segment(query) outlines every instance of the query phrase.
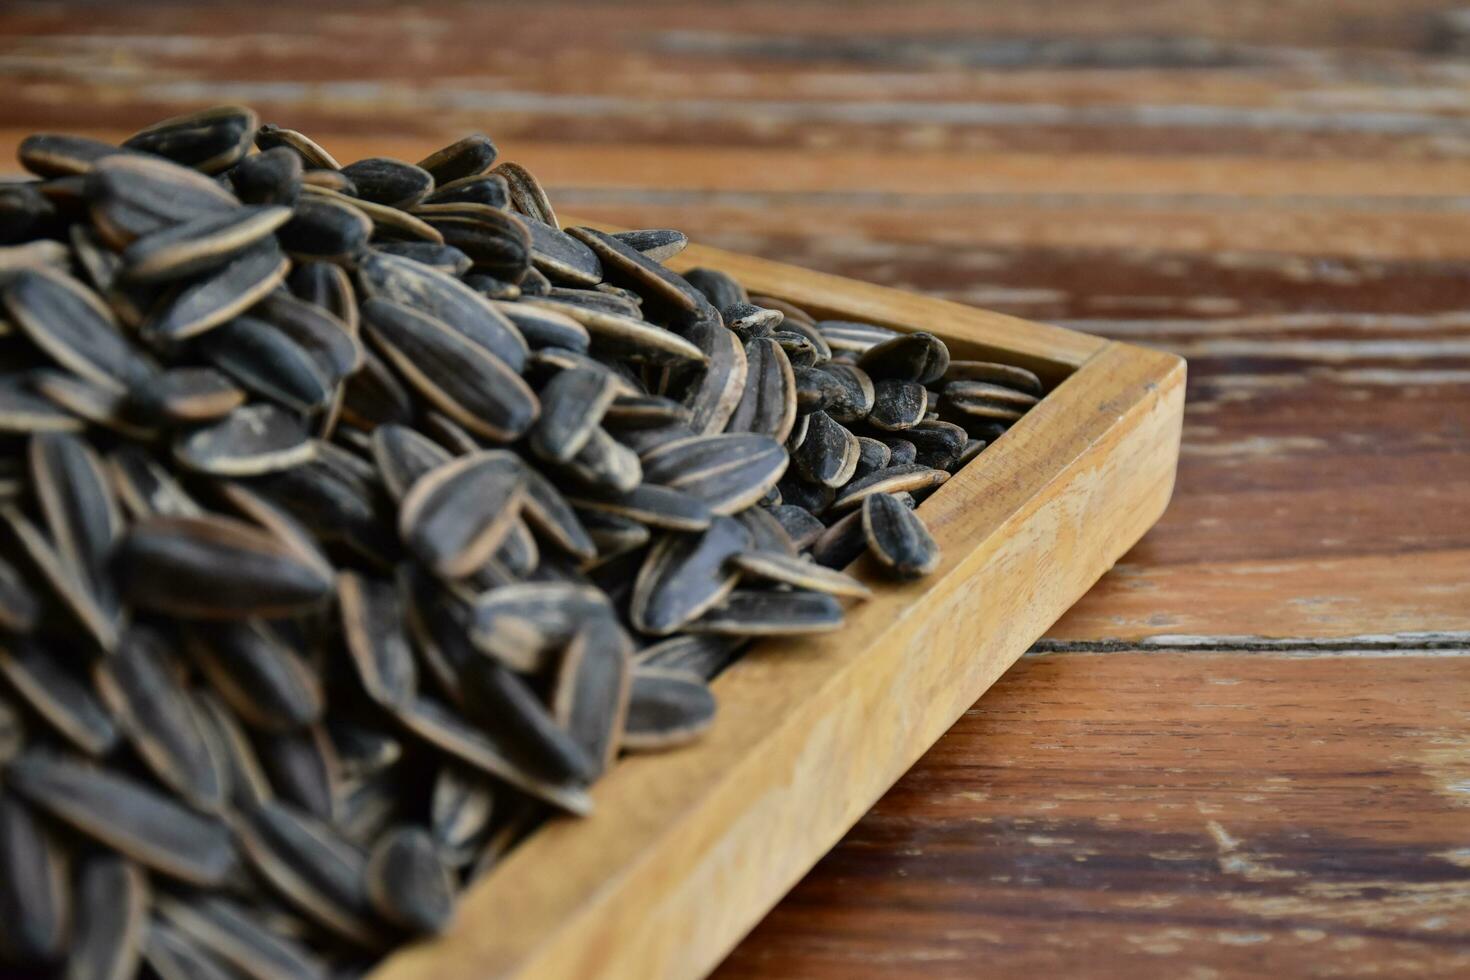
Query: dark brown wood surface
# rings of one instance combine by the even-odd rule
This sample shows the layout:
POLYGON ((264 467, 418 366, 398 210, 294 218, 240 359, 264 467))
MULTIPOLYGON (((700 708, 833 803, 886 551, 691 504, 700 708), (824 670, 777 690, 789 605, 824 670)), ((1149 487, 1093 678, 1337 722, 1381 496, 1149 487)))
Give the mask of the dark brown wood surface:
POLYGON ((1162 523, 928 754, 727 960, 720 977, 1226 976, 1470 976, 1470 16, 1443 2, 1364 0, 989 3, 487 4, 258 3, 82 6, 9 0, 0 12, 0 152, 35 128, 115 134, 205 102, 248 101, 272 120, 310 131, 345 160, 373 151, 413 157, 469 129, 483 129, 543 177, 564 209, 625 225, 678 225, 698 240, 1173 350, 1190 358, 1189 405, 1176 501, 1162 523))

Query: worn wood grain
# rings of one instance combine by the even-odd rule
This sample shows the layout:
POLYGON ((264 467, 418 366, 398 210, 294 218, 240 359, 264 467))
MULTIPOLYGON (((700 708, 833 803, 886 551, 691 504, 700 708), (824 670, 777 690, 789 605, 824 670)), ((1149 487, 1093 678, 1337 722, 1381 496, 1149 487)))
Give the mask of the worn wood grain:
POLYGON ((1164 3, 1074 0, 1043 4, 832 2, 438 4, 399 9, 360 0, 263 5, 7 3, 0 12, 0 155, 33 128, 78 128, 115 135, 200 102, 241 98, 316 135, 346 159, 382 149, 407 157, 478 128, 544 177, 565 209, 608 223, 677 225, 702 242, 1186 354, 1192 363, 1178 492, 1164 520, 1052 632, 1048 656, 1024 660, 728 961, 729 976, 1128 975, 1453 975, 1466 973, 1465 884, 1462 794, 1434 789, 1465 781, 1470 493, 1470 25, 1447 0, 1192 0, 1164 3))

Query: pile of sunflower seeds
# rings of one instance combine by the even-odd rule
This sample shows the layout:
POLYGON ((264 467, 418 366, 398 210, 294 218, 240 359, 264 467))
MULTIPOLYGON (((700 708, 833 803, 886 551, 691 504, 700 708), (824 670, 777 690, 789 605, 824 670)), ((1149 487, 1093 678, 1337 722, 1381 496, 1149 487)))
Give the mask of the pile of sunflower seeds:
POLYGON ((709 727, 716 707, 707 685, 751 637, 831 631, 869 587, 840 570, 865 552, 899 579, 932 572, 941 557, 913 507, 1040 399, 1042 382, 1020 367, 954 359, 936 336, 813 317, 709 268, 676 275, 662 264, 687 243, 678 231, 563 228, 535 177, 475 135, 413 163, 374 157, 343 166, 313 140, 223 106, 149 127, 118 147, 78 136, 32 135, 18 155, 35 179, 0 183, 0 959, 47 976, 125 979, 146 963, 161 978, 338 976, 364 970, 396 942, 445 927, 457 893, 551 813, 587 813, 589 785, 623 753, 676 747, 709 727))

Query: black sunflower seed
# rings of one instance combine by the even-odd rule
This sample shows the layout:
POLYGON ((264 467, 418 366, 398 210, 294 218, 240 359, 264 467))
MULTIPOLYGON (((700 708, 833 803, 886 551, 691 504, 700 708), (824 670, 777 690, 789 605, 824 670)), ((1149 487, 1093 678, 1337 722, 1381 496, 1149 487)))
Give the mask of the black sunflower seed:
POLYGON ((289 903, 317 923, 351 941, 370 948, 381 945, 384 937, 371 925, 371 911, 366 892, 366 855, 327 825, 283 801, 267 801, 248 812, 238 826, 241 845, 253 868, 289 903))
POLYGON ((216 182, 196 172, 154 156, 122 154, 99 159, 85 178, 84 195, 89 204, 92 222, 102 239, 115 248, 122 248, 141 236, 212 213, 237 209, 240 202, 216 182))
POLYGON ((574 285, 594 285, 602 280, 603 272, 599 258, 587 245, 556 228, 530 217, 523 216, 520 220, 529 230, 531 258, 536 267, 553 280, 574 285))
POLYGON ((141 957, 150 899, 146 878, 136 865, 120 857, 109 855, 94 855, 84 861, 78 871, 74 895, 73 932, 65 969, 66 980, 116 980, 134 975, 141 957))
POLYGON ((54 961, 64 952, 68 938, 72 901, 65 858, 59 844, 30 806, 8 792, 0 790, 0 862, 6 873, 0 876, 0 947, 12 962, 27 963, 54 961))
POLYGON ((384 919, 414 934, 435 934, 443 931, 452 916, 454 885, 429 834, 418 827, 404 826, 387 831, 375 844, 369 857, 366 872, 368 897, 373 907, 384 919))
POLYGON ((395 208, 408 208, 422 200, 435 186, 435 178, 425 169, 402 161, 384 157, 363 158, 340 169, 340 173, 354 183, 356 196, 375 203, 395 208))
POLYGON ((613 237, 656 262, 664 262, 683 251, 688 243, 688 238, 684 233, 671 229, 643 229, 614 233, 613 237))
POLYGON ((4 306, 12 321, 38 347, 64 368, 100 387, 119 392, 145 383, 156 375, 158 367, 121 332, 112 313, 87 287, 69 276, 48 270, 26 269, 10 279, 3 292, 4 306))
POLYGON ((202 278, 183 285, 164 300, 163 305, 150 316, 142 328, 145 335, 165 340, 182 340, 205 332, 244 312, 282 283, 290 264, 272 237, 254 245, 221 267, 202 278))
POLYGON ((451 276, 405 258, 374 252, 363 257, 358 269, 359 282, 368 295, 408 307, 437 319, 499 358, 517 372, 524 369, 529 348, 515 327, 491 302, 451 276))
POLYGON ((737 520, 717 515, 705 531, 694 534, 668 533, 650 550, 639 571, 632 595, 629 612, 632 623, 640 631, 655 635, 668 635, 721 601, 738 582, 738 572, 728 565, 731 558, 748 547, 749 533, 737 520))
POLYGON ((1044 393, 1044 385, 1036 374, 1023 367, 1008 364, 968 360, 952 360, 944 375, 945 382, 966 381, 988 382, 1038 397, 1044 393))
POLYGON ((871 425, 887 431, 903 430, 912 428, 924 419, 929 406, 927 388, 915 382, 888 378, 876 382, 872 407, 866 418, 871 425))
POLYGON ((938 547, 920 518, 908 507, 888 494, 879 493, 867 496, 863 501, 861 512, 862 526, 870 553, 882 564, 902 578, 910 579, 929 574, 937 567, 940 556, 938 547))
POLYGON ((694 431, 707 434, 723 432, 744 395, 748 370, 747 355, 737 335, 723 327, 716 316, 710 319, 701 319, 690 327, 686 335, 705 354, 705 362, 696 380, 688 385, 683 401, 690 411, 689 424, 694 431))
POLYGON ((317 450, 298 419, 270 404, 255 404, 235 410, 220 420, 182 435, 173 445, 174 456, 183 465, 198 472, 221 476, 253 476, 293 467, 310 460, 317 450))
POLYGON ((228 211, 206 214, 192 220, 147 234, 130 243, 122 254, 121 275, 134 282, 158 282, 184 278, 219 267, 252 247, 286 223, 292 216, 291 208, 277 205, 251 205, 228 211))
POLYGON ((223 897, 191 895, 185 900, 172 896, 160 896, 155 904, 161 916, 182 934, 245 976, 253 978, 300 978, 304 980, 325 980, 329 974, 325 965, 301 943, 273 929, 249 907, 223 897))
POLYGON ((714 721, 715 701, 707 685, 698 677, 688 673, 639 666, 633 673, 627 718, 620 747, 632 751, 662 750, 685 744, 703 733, 714 721))
POLYGON ((112 718, 83 679, 48 650, 31 642, 17 642, 0 651, 0 672, 14 691, 39 717, 78 749, 92 757, 101 757, 109 753, 118 742, 118 731, 112 718))
POLYGON ((87 173, 98 160, 129 151, 101 140, 83 136, 41 133, 29 136, 22 140, 17 151, 18 160, 27 170, 41 177, 58 177, 87 173))
POLYGON ((438 150, 418 162, 418 166, 429 173, 440 186, 453 181, 484 174, 493 167, 499 152, 489 137, 476 132, 438 150))
POLYGON ((200 810, 211 811, 222 807, 227 790, 225 774, 218 770, 206 747, 199 718, 187 693, 166 655, 159 636, 136 626, 126 633, 117 651, 95 665, 96 686, 135 750, 158 779, 200 810))
POLYGON ((597 764, 597 775, 611 766, 619 746, 631 689, 632 664, 629 638, 611 617, 591 620, 579 630, 566 649, 551 700, 552 710, 557 720, 597 764))
POLYGON ((811 413, 806 437, 791 455, 793 466, 805 480, 836 489, 850 481, 858 463, 860 448, 857 437, 822 410, 811 413))
POLYGON ((769 591, 736 590, 715 607, 688 625, 690 631, 741 636, 796 635, 831 631, 842 627, 843 613, 841 604, 831 595, 806 591, 769 591))
POLYGON ((303 169, 300 156, 285 147, 278 147, 246 158, 230 170, 230 181, 238 198, 247 204, 293 206, 299 199, 303 169))
POLYGON ((743 552, 733 558, 733 563, 746 576, 783 584, 810 591, 845 597, 868 598, 872 591, 861 582, 846 574, 785 553, 763 550, 743 552))
POLYGON ((7 771, 10 787, 36 805, 83 834, 154 870, 192 884, 213 886, 225 880, 236 866, 236 855, 229 828, 223 823, 189 809, 130 777, 46 750, 32 749, 10 763, 7 771))
POLYGON ((542 411, 529 434, 530 448, 540 457, 554 463, 564 463, 572 459, 587 443, 616 395, 616 390, 611 374, 589 369, 574 369, 557 373, 540 391, 542 411))
POLYGON ((316 564, 302 559, 289 545, 250 525, 229 518, 211 517, 157 517, 141 520, 132 527, 119 546, 115 567, 128 599, 140 607, 188 618, 228 619, 285 615, 313 608, 329 595, 332 583, 316 564))
POLYGON ((268 123, 259 127, 255 134, 255 143, 260 150, 267 151, 275 147, 286 147, 301 157, 305 167, 335 171, 340 170, 340 165, 328 152, 302 133, 268 123))
POLYGON ((536 397, 512 365, 441 320, 395 302, 374 298, 363 304, 362 312, 369 334, 380 346, 384 355, 414 389, 452 419, 487 439, 506 442, 516 440, 531 427, 540 409, 536 397))
POLYGON ((295 202, 291 218, 280 229, 277 236, 282 248, 297 261, 319 261, 348 264, 365 247, 374 229, 372 219, 360 208, 345 200, 314 194, 304 194, 295 202))
POLYGON ((515 211, 555 228, 561 227, 549 200, 536 178, 524 167, 510 161, 502 161, 494 168, 494 172, 505 180, 508 188, 510 205, 515 211))
POLYGON ((417 479, 403 499, 398 523, 401 536, 415 554, 438 573, 450 578, 468 575, 486 561, 503 540, 520 508, 526 485, 523 465, 517 456, 505 451, 483 451, 452 460, 417 479))
POLYGON ((258 118, 253 110, 239 106, 221 106, 164 120, 134 134, 123 143, 124 147, 156 154, 211 175, 227 169, 245 156, 256 133, 258 118))
POLYGON ((372 581, 354 573, 343 573, 336 586, 346 648, 364 690, 377 703, 390 707, 405 703, 415 695, 417 687, 417 666, 405 631, 404 614, 396 587, 389 583, 372 581))
POLYGON ((891 378, 927 384, 943 376, 949 365, 948 349, 942 340, 927 332, 917 332, 892 338, 869 348, 860 355, 858 365, 876 381, 891 378))
POLYGON ((287 731, 317 722, 324 710, 324 698, 319 679, 302 657, 265 622, 249 620, 214 624, 205 629, 191 628, 186 632, 189 650, 210 685, 242 720, 264 731, 287 731))
POLYGON ((723 433, 675 440, 659 446, 643 457, 645 480, 683 491, 705 502, 717 514, 734 513, 756 502, 779 480, 786 469, 788 458, 785 449, 769 436, 751 433, 723 433))

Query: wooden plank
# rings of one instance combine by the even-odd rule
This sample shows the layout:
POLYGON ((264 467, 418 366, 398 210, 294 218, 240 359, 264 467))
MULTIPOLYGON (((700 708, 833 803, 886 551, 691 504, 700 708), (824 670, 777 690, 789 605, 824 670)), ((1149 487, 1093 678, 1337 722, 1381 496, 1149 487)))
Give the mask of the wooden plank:
MULTIPOLYGON (((595 820, 552 823, 532 837, 466 896, 454 926, 441 940, 394 954, 377 972, 378 980, 436 977, 696 976, 708 969, 973 700, 1160 515, 1171 493, 1185 379, 1178 359, 1119 344, 1105 346, 986 453, 986 466, 965 468, 921 506, 943 553, 941 567, 922 583, 882 590, 852 612, 842 634, 762 645, 720 677, 714 688, 722 710, 712 731, 693 748, 664 757, 628 759, 594 789, 595 820)), ((919 322, 944 337, 952 314, 936 303, 919 322)), ((909 299, 892 295, 884 318, 897 321, 914 309, 909 299)), ((962 316, 954 324, 962 336, 973 324, 962 316)), ((881 292, 862 292, 865 303, 881 300, 881 292)), ((796 284, 797 272, 780 272, 782 280, 796 284)))
POLYGON ((762 977, 1187 976, 1463 976, 1470 968, 1470 856, 1464 831, 1470 804, 1470 742, 1465 731, 1465 692, 1470 689, 1470 651, 1419 648, 1409 641, 1386 649, 1326 651, 1304 644, 1267 652, 1149 650, 1026 657, 920 761, 714 975, 721 980, 762 977))

